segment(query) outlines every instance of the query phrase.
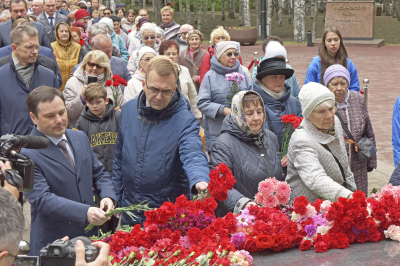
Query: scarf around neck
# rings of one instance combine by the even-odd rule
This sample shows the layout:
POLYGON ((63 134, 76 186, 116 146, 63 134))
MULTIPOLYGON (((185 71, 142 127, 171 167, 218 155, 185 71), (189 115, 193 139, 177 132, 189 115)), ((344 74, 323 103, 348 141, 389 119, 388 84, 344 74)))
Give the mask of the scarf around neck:
POLYGON ((25 85, 28 90, 30 86, 30 82, 34 73, 35 68, 35 64, 30 64, 26 66, 22 66, 19 61, 14 52, 13 51, 11 55, 14 63, 15 69, 18 75, 21 79, 25 85))
POLYGON ((325 134, 332 135, 330 136, 334 136, 336 135, 335 132, 335 124, 333 124, 333 126, 331 128, 327 129, 321 129, 317 127, 317 126, 313 124, 314 127, 319 131, 325 134))
POLYGON ((163 29, 163 30, 167 30, 176 24, 176 23, 173 19, 170 23, 166 24, 165 25, 162 21, 159 26, 159 27, 163 29))
MULTIPOLYGON (((99 82, 103 81, 105 77, 104 73, 103 73, 98 76, 97 77, 97 82, 99 82)), ((88 74, 85 70, 84 72, 86 81, 87 82, 89 75, 90 77, 89 72, 88 74)))
POLYGON ((266 87, 262 82, 258 81, 257 80, 258 84, 263 91, 272 97, 272 98, 277 99, 281 98, 287 91, 286 87, 284 85, 283 89, 279 92, 278 93, 274 92, 266 87))

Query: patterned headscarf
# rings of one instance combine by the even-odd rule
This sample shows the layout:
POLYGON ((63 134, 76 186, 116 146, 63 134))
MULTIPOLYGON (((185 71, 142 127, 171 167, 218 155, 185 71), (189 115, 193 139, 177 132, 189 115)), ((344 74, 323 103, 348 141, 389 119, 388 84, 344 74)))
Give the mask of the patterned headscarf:
MULTIPOLYGON (((247 122, 244 112, 243 99, 245 95, 251 94, 256 95, 260 98, 262 104, 262 102, 263 102, 261 96, 257 93, 253 91, 240 91, 232 98, 231 111, 231 117, 235 124, 246 133, 250 135, 256 135, 251 129, 248 123, 247 122)), ((264 125, 265 119, 265 112, 266 114, 265 108, 263 103, 262 105, 263 109, 264 117, 263 125, 264 125)), ((260 132, 262 131, 263 127, 263 126, 260 128, 260 132)))

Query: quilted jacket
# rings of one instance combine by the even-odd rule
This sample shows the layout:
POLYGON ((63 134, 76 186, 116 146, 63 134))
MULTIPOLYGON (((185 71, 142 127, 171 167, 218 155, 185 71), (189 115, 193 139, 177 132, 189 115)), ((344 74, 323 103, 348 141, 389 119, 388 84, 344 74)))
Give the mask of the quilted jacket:
POLYGON ((222 133, 214 143, 211 149, 209 167, 213 168, 221 163, 226 164, 231 170, 237 181, 233 190, 228 191, 228 199, 218 203, 218 207, 215 212, 217 216, 221 217, 225 216, 228 212, 237 212, 248 202, 255 199, 253 198, 258 191, 258 184, 262 181, 269 177, 275 177, 280 181, 282 178, 282 169, 279 154, 278 142, 275 134, 268 130, 264 129, 260 135, 256 137, 248 134, 243 131, 234 123, 230 114, 225 117, 222 127, 222 133), (260 136, 267 151, 269 159, 274 167, 274 173, 269 174, 266 162, 257 151, 255 142, 260 136))
POLYGON ((340 197, 346 198, 356 190, 356 185, 349 165, 343 137, 343 131, 339 119, 335 116, 335 136, 323 133, 316 129, 309 119, 304 119, 300 127, 295 130, 290 140, 288 154, 288 174, 285 181, 291 186, 291 193, 290 197, 292 201, 297 197, 302 196, 306 196, 309 201, 313 202, 317 199, 336 201, 340 197), (321 145, 326 144, 341 164, 345 173, 346 181, 348 189, 344 187, 344 181, 339 167, 332 154, 321 145))

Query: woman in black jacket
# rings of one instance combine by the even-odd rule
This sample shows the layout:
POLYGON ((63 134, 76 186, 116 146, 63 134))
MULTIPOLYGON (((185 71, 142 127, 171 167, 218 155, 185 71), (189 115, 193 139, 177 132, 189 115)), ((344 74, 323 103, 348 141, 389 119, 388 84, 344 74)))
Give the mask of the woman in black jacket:
POLYGON ((278 180, 282 180, 282 168, 279 156, 279 149, 278 140, 275 134, 263 127, 265 120, 265 108, 261 97, 255 91, 241 91, 234 96, 232 100, 232 112, 224 118, 222 129, 222 133, 212 146, 210 156, 210 167, 212 168, 222 163, 226 164, 231 170, 237 181, 233 190, 228 191, 228 199, 218 203, 218 207, 215 214, 220 217, 225 215, 229 212, 238 212, 252 204, 260 182, 270 177, 274 177, 278 180))

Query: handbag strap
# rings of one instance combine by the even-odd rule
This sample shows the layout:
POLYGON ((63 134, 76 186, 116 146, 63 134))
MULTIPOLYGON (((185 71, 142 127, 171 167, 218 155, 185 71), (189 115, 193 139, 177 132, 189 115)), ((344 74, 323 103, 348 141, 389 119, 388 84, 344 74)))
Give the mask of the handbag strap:
POLYGON ((273 177, 274 175, 274 168, 268 156, 268 154, 262 141, 260 139, 255 142, 257 151, 261 157, 263 157, 264 160, 267 166, 268 171, 269 173, 269 177, 273 177))
POLYGON ((325 144, 321 144, 327 151, 331 153, 339 167, 344 181, 344 187, 347 188, 348 188, 347 185, 346 177, 344 171, 344 170, 340 162, 336 156, 332 153, 329 147, 325 144))
POLYGON ((347 143, 349 144, 353 144, 355 147, 355 151, 358 152, 358 147, 357 143, 356 143, 354 138, 347 126, 344 122, 340 114, 336 111, 336 113, 335 113, 339 120, 342 126, 342 127, 346 134, 348 138, 347 143))

